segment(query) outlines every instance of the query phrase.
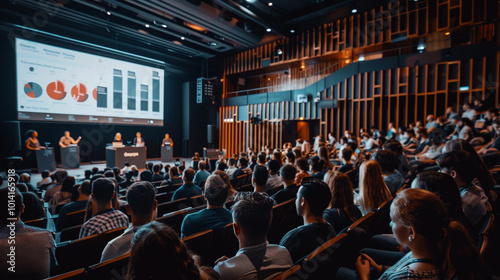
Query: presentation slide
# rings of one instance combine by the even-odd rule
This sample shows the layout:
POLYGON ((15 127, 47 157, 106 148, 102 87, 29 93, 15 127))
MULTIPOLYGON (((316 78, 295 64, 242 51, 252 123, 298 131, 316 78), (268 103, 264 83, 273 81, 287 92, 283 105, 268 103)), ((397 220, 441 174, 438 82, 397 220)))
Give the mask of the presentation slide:
POLYGON ((16 38, 17 94, 18 119, 22 121, 44 121, 94 123, 107 123, 163 126, 164 70, 143 65, 40 43, 16 38))

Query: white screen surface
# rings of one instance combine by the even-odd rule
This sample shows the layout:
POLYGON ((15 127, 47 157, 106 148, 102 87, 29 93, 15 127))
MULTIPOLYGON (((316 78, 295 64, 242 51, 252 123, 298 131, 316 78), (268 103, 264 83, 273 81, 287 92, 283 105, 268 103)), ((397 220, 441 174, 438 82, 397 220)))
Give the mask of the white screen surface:
POLYGON ((75 122, 92 123, 108 123, 163 126, 164 82, 164 69, 157 68, 64 48, 16 38, 17 96, 18 120, 75 122))

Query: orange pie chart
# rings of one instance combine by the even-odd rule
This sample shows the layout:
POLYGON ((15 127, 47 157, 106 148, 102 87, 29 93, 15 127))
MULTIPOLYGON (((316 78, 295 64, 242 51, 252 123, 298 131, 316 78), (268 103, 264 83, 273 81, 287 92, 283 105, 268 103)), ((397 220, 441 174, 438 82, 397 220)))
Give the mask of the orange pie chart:
POLYGON ((71 91, 71 95, 74 100, 78 102, 82 102, 86 101, 88 97, 87 92, 86 86, 84 84, 80 83, 72 87, 71 91))
POLYGON ((58 80, 59 81, 53 82, 48 84, 46 90, 49 97, 55 100, 61 100, 66 96, 65 87, 64 83, 58 80))
POLYGON ((92 95, 95 100, 97 100, 97 88, 94 88, 92 92, 92 95))

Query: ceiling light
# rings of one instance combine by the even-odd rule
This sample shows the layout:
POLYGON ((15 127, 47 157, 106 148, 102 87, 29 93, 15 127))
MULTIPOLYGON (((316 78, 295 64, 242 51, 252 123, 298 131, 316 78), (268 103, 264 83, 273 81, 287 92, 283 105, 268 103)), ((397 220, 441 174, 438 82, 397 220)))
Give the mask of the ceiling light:
POLYGON ((271 28, 268 27, 266 30, 266 32, 271 32, 272 31, 271 28))
POLYGON ((355 8, 354 8, 350 11, 354 14, 357 13, 358 10, 355 8))
POLYGON ((185 40, 185 37, 183 36, 179 38, 182 40, 185 40))
POLYGON ((209 45, 212 46, 216 46, 219 45, 215 42, 209 42, 209 45))
POLYGON ((151 26, 149 24, 145 24, 145 27, 148 28, 151 26))
POLYGON ((295 33, 295 31, 296 30, 292 29, 291 28, 290 33, 295 33))
POLYGON ((280 49, 277 50, 277 55, 282 55, 283 53, 284 52, 280 49))
POLYGON ((271 6, 269 7, 273 6, 273 2, 270 1, 268 4, 268 6, 271 6))
POLYGON ((167 25, 165 24, 160 25, 164 28, 167 28, 167 25))
POLYGON ((362 54, 360 55, 359 56, 358 61, 364 61, 365 59, 364 55, 362 54))
POLYGON ((110 13, 112 12, 108 11, 105 13, 109 16, 112 14, 110 13))

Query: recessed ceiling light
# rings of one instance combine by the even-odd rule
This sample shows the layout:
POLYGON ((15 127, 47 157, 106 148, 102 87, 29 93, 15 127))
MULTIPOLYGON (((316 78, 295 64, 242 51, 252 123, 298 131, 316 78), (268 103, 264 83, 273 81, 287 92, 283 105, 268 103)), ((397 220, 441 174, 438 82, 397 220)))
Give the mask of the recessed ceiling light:
POLYGON ((111 15, 111 12, 109 11, 105 12, 108 14, 106 15, 111 15))
POLYGON ((270 2, 269 1, 268 6, 272 7, 270 6, 273 6, 273 2, 270 2))
POLYGON ((292 29, 291 28, 290 33, 295 33, 295 31, 296 30, 292 29))
POLYGON ((182 40, 185 40, 185 37, 183 36, 179 38, 182 40))
POLYGON ((271 32, 272 31, 271 28, 267 28, 266 31, 267 32, 271 32))
POLYGON ((165 24, 160 25, 164 28, 167 28, 167 25, 165 24))
POLYGON ((151 26, 149 24, 145 24, 145 27, 148 28, 151 26))
POLYGON ((350 11, 354 14, 355 12, 356 14, 358 10, 355 8, 354 8, 350 11))
POLYGON ((216 46, 219 45, 215 42, 209 42, 209 45, 212 46, 216 46))

